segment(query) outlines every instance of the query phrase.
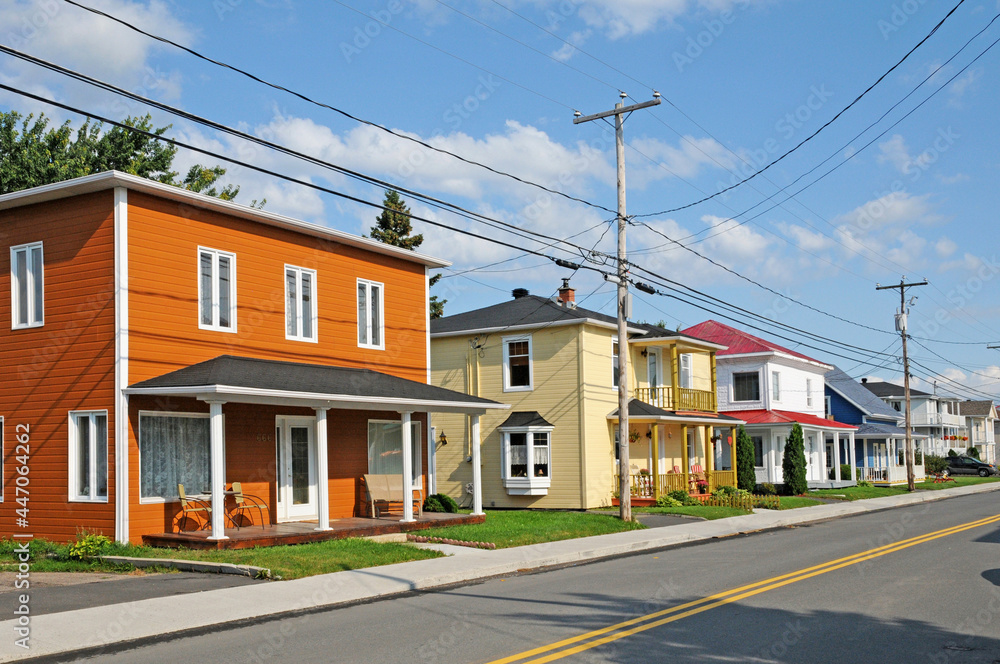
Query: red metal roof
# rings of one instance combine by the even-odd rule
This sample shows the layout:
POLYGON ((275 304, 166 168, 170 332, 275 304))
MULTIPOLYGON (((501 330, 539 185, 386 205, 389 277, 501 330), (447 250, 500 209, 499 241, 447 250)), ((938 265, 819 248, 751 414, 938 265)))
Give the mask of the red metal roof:
POLYGON ((781 352, 802 359, 814 362, 820 361, 766 340, 713 320, 709 320, 699 324, 683 330, 681 334, 727 346, 726 350, 718 351, 717 356, 771 352, 781 352))
POLYGON ((802 413, 778 410, 749 410, 745 411, 731 411, 727 413, 740 418, 748 424, 787 424, 798 423, 802 425, 821 428, 857 429, 856 426, 843 423, 802 413))

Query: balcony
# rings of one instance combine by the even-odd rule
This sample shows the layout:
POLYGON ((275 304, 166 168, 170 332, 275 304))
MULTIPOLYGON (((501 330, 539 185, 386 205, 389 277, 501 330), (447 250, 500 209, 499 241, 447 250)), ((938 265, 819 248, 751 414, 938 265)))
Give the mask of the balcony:
POLYGON ((671 386, 636 388, 634 397, 641 401, 665 410, 684 411, 716 412, 716 394, 710 391, 685 388, 677 388, 676 393, 671 386))
POLYGON ((934 413, 916 412, 911 415, 912 426, 943 426, 959 428, 965 426, 965 421, 963 417, 947 413, 934 413))

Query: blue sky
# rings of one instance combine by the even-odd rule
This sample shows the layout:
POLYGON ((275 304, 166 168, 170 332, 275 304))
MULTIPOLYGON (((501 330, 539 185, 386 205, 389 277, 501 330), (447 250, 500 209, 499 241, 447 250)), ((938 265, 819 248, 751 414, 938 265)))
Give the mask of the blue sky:
MULTIPOLYGON (((784 153, 831 119, 929 33, 956 2, 877 0, 823 3, 788 0, 458 0, 300 2, 291 0, 138 1, 78 0, 352 114, 594 204, 586 206, 437 154, 159 44, 60 0, 13 0, 0 9, 0 38, 5 44, 297 150, 423 192, 532 231, 613 253, 615 231, 603 235, 616 204, 614 148, 608 124, 572 124, 574 109, 588 114, 610 109, 623 89, 637 103, 660 91, 667 103, 634 113, 626 122, 628 214, 642 215, 683 206, 714 193, 784 153)), ((821 315, 741 279, 641 226, 629 228, 629 256, 637 265, 772 319, 874 351, 898 351, 892 333, 895 292, 875 292, 875 284, 928 278, 911 313, 911 334, 924 339, 911 350, 919 377, 941 377, 1000 395, 1000 355, 984 344, 1000 342, 1000 262, 996 230, 998 151, 996 71, 1000 47, 972 61, 1000 35, 1000 20, 955 56, 1000 10, 1000 3, 964 1, 939 31, 852 108, 793 154, 734 191, 674 213, 641 218, 656 230, 773 290, 862 326, 821 315), (766 200, 826 160, 786 192, 766 200)), ((455 263, 435 290, 452 314, 506 299, 515 286, 550 296, 570 271, 538 257, 417 222, 427 252, 455 263)), ((358 233, 368 232, 376 213, 365 207, 234 166, 227 177, 244 188, 238 201, 267 198, 267 209, 358 233)), ((381 201, 382 191, 158 112, 156 124, 173 123, 172 136, 368 200, 381 201)), ((146 113, 146 109, 2 56, 0 81, 111 117, 146 113)), ((686 327, 713 316, 674 299, 636 294, 634 318, 686 327)), ((412 201, 413 213, 558 257, 569 255, 412 201)), ((596 272, 584 270, 571 276, 583 306, 614 313, 614 292, 596 272)), ((859 374, 899 379, 901 367, 889 358, 883 368, 855 366, 870 353, 845 352, 857 361, 786 342, 791 347, 859 374)), ((78 121, 78 117, 1 92, 0 107, 78 121)), ((179 166, 210 159, 182 153, 179 166)))

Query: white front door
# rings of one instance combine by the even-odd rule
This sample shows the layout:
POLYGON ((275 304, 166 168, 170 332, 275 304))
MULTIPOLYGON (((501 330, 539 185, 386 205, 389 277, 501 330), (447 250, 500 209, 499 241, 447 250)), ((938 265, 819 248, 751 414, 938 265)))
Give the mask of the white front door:
POLYGON ((317 518, 317 489, 315 419, 306 417, 284 417, 278 416, 276 424, 276 441, 278 498, 277 513, 277 521, 293 521, 313 519, 317 518))

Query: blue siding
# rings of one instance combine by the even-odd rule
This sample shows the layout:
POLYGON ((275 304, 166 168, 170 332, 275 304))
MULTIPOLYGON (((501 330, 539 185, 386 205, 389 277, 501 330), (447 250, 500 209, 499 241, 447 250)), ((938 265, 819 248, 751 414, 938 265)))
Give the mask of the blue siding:
POLYGON ((846 400, 837 392, 826 386, 825 391, 826 396, 830 397, 831 405, 831 413, 836 421, 847 424, 861 424, 863 421, 863 415, 862 411, 846 400))

